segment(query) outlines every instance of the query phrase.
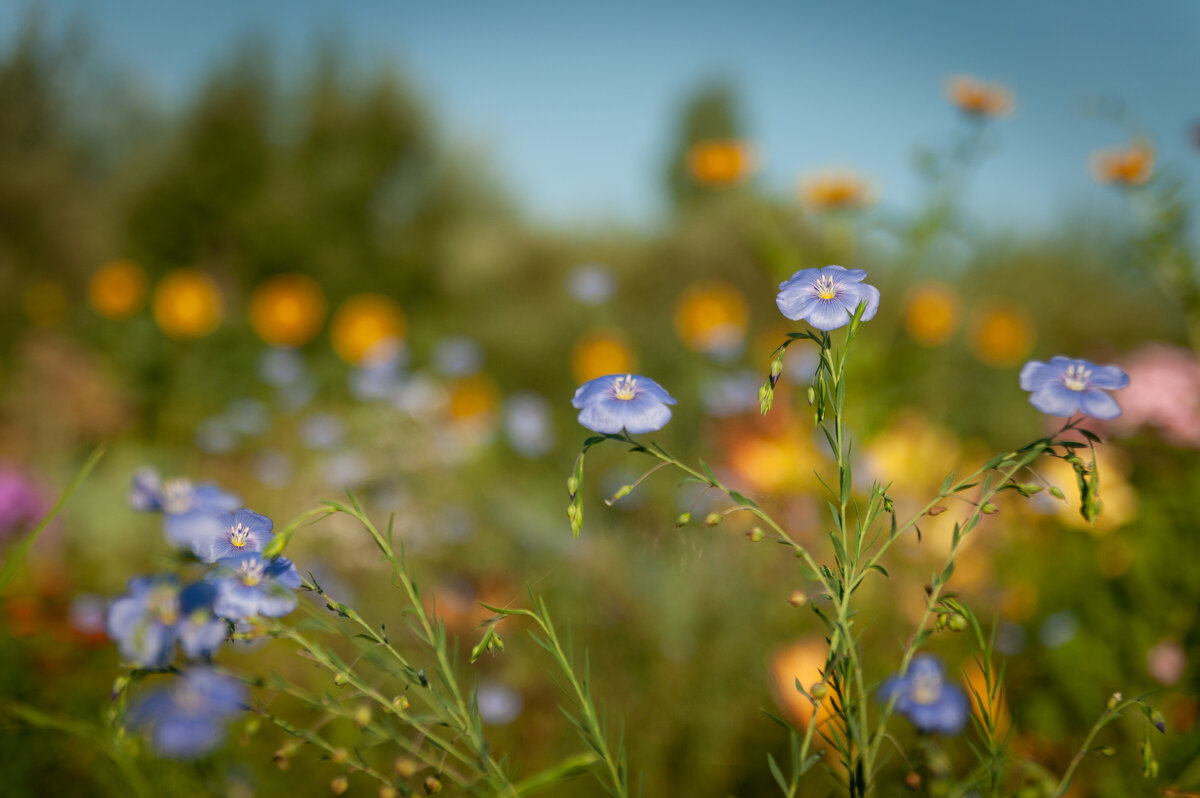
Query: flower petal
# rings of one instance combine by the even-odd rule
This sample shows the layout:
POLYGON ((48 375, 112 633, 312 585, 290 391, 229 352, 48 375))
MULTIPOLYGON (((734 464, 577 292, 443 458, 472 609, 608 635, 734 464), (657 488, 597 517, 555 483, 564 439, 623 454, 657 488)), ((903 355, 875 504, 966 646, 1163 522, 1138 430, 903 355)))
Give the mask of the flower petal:
POLYGON ((1041 361, 1029 361, 1023 367, 1019 376, 1019 384, 1021 389, 1028 391, 1034 391, 1046 384, 1058 381, 1064 369, 1060 369, 1041 361))
POLYGON ((830 331, 846 325, 850 320, 853 309, 857 304, 857 296, 855 296, 849 312, 844 302, 840 299, 822 300, 803 318, 814 328, 825 331, 830 331))
POLYGON ((626 376, 613 374, 599 377, 590 380, 577 388, 572 400, 573 407, 582 408, 592 403, 610 391, 616 378, 626 376))
POLYGON ((862 269, 847 269, 839 265, 830 265, 820 270, 822 276, 831 276, 840 282, 848 282, 855 283, 859 282, 866 277, 867 272, 862 269))
POLYGON ((1044 383, 1033 392, 1030 397, 1031 404, 1040 411, 1049 415, 1066 417, 1072 415, 1079 409, 1081 392, 1073 391, 1056 381, 1052 383, 1044 383))
POLYGON ((875 287, 865 283, 845 286, 848 294, 852 291, 858 294, 858 299, 854 304, 853 310, 857 308, 858 301, 865 302, 864 312, 860 319, 863 321, 867 321, 873 318, 876 314, 880 300, 880 291, 875 287))
POLYGON ((1079 392, 1079 408, 1085 415, 1095 418, 1105 420, 1116 418, 1121 415, 1122 411, 1119 405, 1114 398, 1100 390, 1092 389, 1079 392))
POLYGON ((638 388, 642 390, 647 396, 656 401, 667 404, 673 405, 677 403, 675 399, 658 383, 655 380, 639 375, 634 376, 638 388))
POLYGON ((154 725, 152 739, 154 748, 159 755, 170 758, 183 759, 198 757, 211 751, 221 744, 223 737, 223 725, 217 719, 207 716, 175 714, 163 718, 154 725))
POLYGON ((1123 370, 1113 364, 1108 366, 1097 366, 1093 367, 1089 382, 1091 387, 1107 390, 1123 389, 1129 385, 1129 377, 1123 370))
POLYGON ((794 320, 802 320, 808 316, 822 300, 808 286, 782 289, 776 299, 778 308, 785 317, 794 320))

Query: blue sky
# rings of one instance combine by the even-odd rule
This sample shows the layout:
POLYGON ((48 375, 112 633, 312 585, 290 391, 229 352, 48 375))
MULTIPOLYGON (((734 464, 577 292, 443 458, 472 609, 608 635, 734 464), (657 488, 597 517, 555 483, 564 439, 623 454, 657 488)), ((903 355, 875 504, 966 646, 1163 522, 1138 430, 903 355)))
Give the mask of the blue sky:
MULTIPOLYGON (((942 92, 947 75, 962 72, 1004 82, 1017 92, 1016 114, 998 123, 1001 146, 975 177, 968 199, 973 213, 997 227, 1039 225, 1080 207, 1113 209, 1117 201, 1091 182, 1086 168, 1091 151, 1127 140, 1121 127, 1083 114, 1088 99, 1101 95, 1123 98, 1158 145, 1162 160, 1200 186, 1200 152, 1189 147, 1186 131, 1200 116, 1200 3, 1195 0, 1070 0, 811 2, 609 2, 590 4, 525 0, 460 0, 444 2, 293 0, 170 2, 143 0, 51 0, 45 4, 55 21, 75 16, 87 22, 97 54, 132 73, 150 94, 169 104, 186 99, 207 70, 249 32, 269 34, 285 68, 300 67, 320 34, 339 33, 361 63, 391 62, 411 78, 450 140, 484 153, 493 169, 536 221, 562 223, 651 222, 661 210, 660 174, 681 99, 706 78, 728 78, 739 90, 748 131, 763 157, 762 182, 780 193, 792 192, 797 176, 836 164, 857 169, 876 181, 883 203, 904 207, 918 195, 910 161, 915 144, 946 142, 957 121, 942 92)), ((10 33, 23 15, 21 2, 0 4, 0 30, 10 33)))

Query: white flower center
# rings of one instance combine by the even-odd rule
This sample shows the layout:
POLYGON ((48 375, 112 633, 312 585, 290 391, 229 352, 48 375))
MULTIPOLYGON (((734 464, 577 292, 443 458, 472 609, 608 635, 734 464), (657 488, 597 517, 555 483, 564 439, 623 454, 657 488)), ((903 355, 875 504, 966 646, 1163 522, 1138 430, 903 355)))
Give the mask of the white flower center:
POLYGON ((193 487, 191 481, 185 478, 172 478, 164 481, 162 488, 162 508, 168 514, 180 514, 186 512, 192 508, 193 500, 193 487))
POLYGON ((826 275, 821 275, 814 284, 813 287, 818 297, 823 300, 829 300, 833 299, 837 296, 838 290, 833 277, 826 275))
POLYGON ((264 579, 265 567, 265 563, 261 561, 247 560, 242 563, 238 570, 238 575, 244 585, 251 587, 258 585, 264 579))
POLYGON ((935 673, 922 673, 913 677, 910 683, 910 697, 913 702, 922 705, 928 705, 936 702, 940 696, 942 688, 941 678, 935 673))
POLYGON ((1063 378, 1064 385, 1069 389, 1075 391, 1082 391, 1088 388, 1090 378, 1092 371, 1085 366, 1080 364, 1072 364, 1066 368, 1063 378))
POLYGON ((237 523, 234 527, 231 527, 229 534, 229 543, 235 547, 241 548, 247 545, 250 534, 250 530, 241 523, 237 523))
POLYGON ((631 400, 635 398, 637 394, 637 381, 630 374, 623 377, 619 377, 613 382, 612 391, 615 398, 622 400, 631 400))

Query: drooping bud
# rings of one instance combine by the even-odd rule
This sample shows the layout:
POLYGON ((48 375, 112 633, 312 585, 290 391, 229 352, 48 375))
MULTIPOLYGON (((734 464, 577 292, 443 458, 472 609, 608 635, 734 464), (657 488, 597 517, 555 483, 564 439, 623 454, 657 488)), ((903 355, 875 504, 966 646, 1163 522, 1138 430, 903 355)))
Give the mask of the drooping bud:
POLYGON ((679 528, 690 523, 692 517, 690 512, 683 512, 677 518, 675 524, 675 528, 679 528))
POLYGON ((338 776, 331 781, 330 786, 331 793, 335 795, 340 795, 344 794, 348 791, 349 787, 348 779, 344 776, 338 776))
POLYGON ((946 624, 951 631, 960 632, 964 631, 968 625, 968 621, 963 615, 956 613, 949 615, 946 624))
POLYGON ((406 756, 401 756, 396 759, 393 765, 394 772, 402 778, 410 778, 416 774, 418 770, 418 764, 412 757, 406 756))
POLYGON ((746 535, 747 540, 754 543, 760 542, 764 537, 764 533, 762 529, 756 526, 747 532, 746 535))
POLYGON ((706 517, 704 522, 707 526, 712 527, 721 523, 724 517, 719 513, 715 512, 711 512, 706 517))
POLYGON ((800 607, 806 604, 808 600, 807 594, 798 589, 791 592, 788 598, 788 602, 794 607, 800 607))
POLYGON ((427 776, 424 782, 424 787, 428 795, 433 795, 441 793, 443 788, 442 782, 434 776, 427 776))
POLYGON ((574 499, 578 492, 580 485, 580 480, 574 475, 567 479, 567 486, 569 498, 574 499))
POLYGON ((990 515, 995 514, 999 512, 999 508, 995 505, 989 502, 987 502, 980 507, 980 511, 984 514, 990 515))
POLYGON ((392 706, 397 713, 402 713, 408 710, 410 706, 409 701, 406 696, 398 695, 392 699, 392 706))
POLYGON ((828 694, 828 688, 824 681, 820 681, 812 684, 809 690, 810 694, 814 700, 819 701, 823 700, 828 694))

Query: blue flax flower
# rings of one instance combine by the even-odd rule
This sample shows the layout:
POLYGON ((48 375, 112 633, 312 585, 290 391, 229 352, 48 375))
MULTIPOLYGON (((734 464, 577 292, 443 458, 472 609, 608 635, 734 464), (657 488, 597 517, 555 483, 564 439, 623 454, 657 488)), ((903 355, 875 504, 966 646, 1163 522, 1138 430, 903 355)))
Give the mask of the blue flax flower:
POLYGON ((939 660, 931 655, 919 655, 914 657, 904 674, 889 677, 880 688, 878 698, 885 703, 896 696, 895 711, 907 717, 919 731, 944 734, 956 734, 962 729, 968 719, 970 708, 968 698, 960 686, 945 681, 944 670, 939 660))
POLYGON ((862 321, 869 320, 875 316, 881 295, 875 287, 861 282, 866 275, 866 271, 859 269, 848 270, 836 264, 821 269, 813 268, 799 270, 789 279, 780 284, 777 302, 780 311, 789 319, 806 321, 815 328, 826 332, 847 325, 860 302, 865 303, 862 321))
POLYGON ((109 608, 106 620, 106 630, 110 638, 115 641, 124 661, 142 668, 163 668, 171 663, 177 642, 188 658, 209 658, 228 636, 228 623, 213 616, 212 607, 216 594, 215 587, 207 583, 196 583, 183 588, 173 576, 138 577, 130 581, 128 594, 114 600, 109 608))
POLYGON ((202 560, 210 563, 249 552, 260 552, 273 537, 273 522, 269 518, 249 509, 244 508, 231 512, 224 512, 214 516, 215 523, 197 528, 197 535, 191 542, 192 551, 202 560))
POLYGON ((577 420, 584 426, 599 433, 616 434, 623 429, 635 434, 659 430, 670 420, 672 413, 668 406, 677 402, 655 381, 643 376, 613 374, 590 380, 577 389, 572 401, 573 406, 581 410, 577 420))
POLYGON ((214 612, 218 615, 236 621, 256 616, 279 617, 289 613, 297 606, 297 599, 292 590, 301 586, 301 577, 290 560, 282 557, 266 560, 257 552, 249 552, 219 560, 217 569, 211 577, 216 589, 214 612))
POLYGON ((162 479, 157 471, 151 468, 143 468, 134 475, 128 502, 136 510, 162 512, 165 516, 164 527, 168 540, 175 545, 186 548, 193 548, 193 540, 209 538, 216 533, 216 515, 238 509, 242 503, 239 497, 210 483, 196 484, 185 478, 162 479))
POLYGON ((1121 415, 1121 409, 1115 400, 1104 391, 1125 388, 1129 383, 1129 377, 1117 366, 1096 366, 1086 360, 1055 356, 1049 362, 1029 361, 1022 369, 1019 379, 1021 389, 1033 392, 1029 400, 1035 408, 1048 415, 1068 417, 1077 412, 1099 419, 1112 419, 1121 415))
POLYGON ((148 731, 153 749, 161 756, 178 759, 188 759, 201 756, 219 747, 222 742, 227 720, 245 710, 245 690, 240 683, 207 667, 196 667, 186 671, 179 677, 173 677, 171 685, 150 691, 132 704, 126 717, 131 726, 148 731))

